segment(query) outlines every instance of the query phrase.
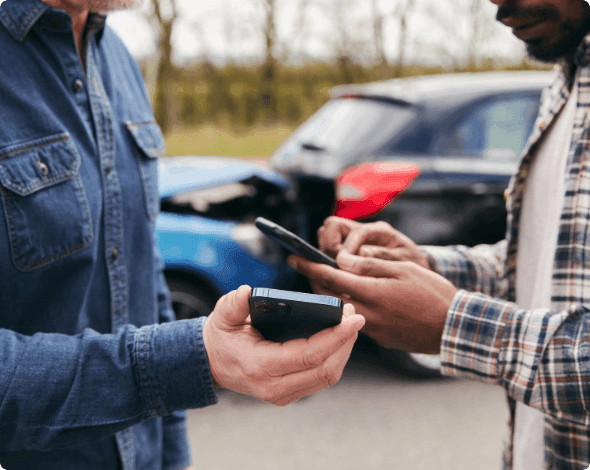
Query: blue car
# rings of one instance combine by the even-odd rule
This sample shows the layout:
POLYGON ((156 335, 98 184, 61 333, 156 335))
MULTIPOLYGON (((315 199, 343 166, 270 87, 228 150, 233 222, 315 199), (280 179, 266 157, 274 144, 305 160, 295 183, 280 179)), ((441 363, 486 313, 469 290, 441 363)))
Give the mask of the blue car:
POLYGON ((287 197, 292 186, 284 176, 261 165, 234 158, 185 156, 163 158, 159 167, 159 191, 161 202, 161 212, 156 222, 158 245, 165 267, 165 275, 170 289, 172 303, 178 319, 192 318, 210 314, 219 297, 245 284, 255 287, 268 287, 285 285, 296 275, 284 261, 284 256, 276 244, 268 239, 254 226, 253 221, 257 215, 279 221, 291 208, 287 197))

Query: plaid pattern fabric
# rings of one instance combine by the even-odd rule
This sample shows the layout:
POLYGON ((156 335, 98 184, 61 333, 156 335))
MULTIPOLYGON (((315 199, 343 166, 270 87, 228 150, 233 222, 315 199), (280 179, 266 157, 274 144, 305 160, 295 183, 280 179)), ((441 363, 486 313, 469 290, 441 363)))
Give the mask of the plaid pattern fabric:
MULTIPOLYGON (((545 469, 558 470, 586 469, 590 463, 590 160, 589 156, 590 98, 590 35, 580 46, 575 56, 576 76, 572 76, 569 68, 563 61, 554 68, 552 85, 544 91, 538 118, 533 132, 524 151, 520 166, 508 189, 508 228, 505 240, 493 246, 463 247, 423 247, 435 269, 461 289, 455 297, 448 314, 441 344, 441 357, 445 374, 497 384, 506 389, 512 420, 517 400, 546 413, 544 435, 545 469), (578 95, 571 147, 567 156, 566 192, 553 268, 551 309, 523 310, 515 306, 516 252, 524 183, 531 160, 540 141, 568 98, 574 78, 578 80, 578 95)), ((512 438, 504 454, 504 469, 512 469, 512 438)))

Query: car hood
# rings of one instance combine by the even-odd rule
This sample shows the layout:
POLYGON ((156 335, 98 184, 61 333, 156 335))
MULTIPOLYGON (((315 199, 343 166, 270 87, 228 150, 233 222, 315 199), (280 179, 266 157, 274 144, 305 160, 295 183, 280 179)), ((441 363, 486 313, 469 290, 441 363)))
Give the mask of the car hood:
POLYGON ((232 157, 188 156, 168 157, 159 160, 159 194, 162 199, 178 193, 243 181, 256 177, 285 190, 290 189, 290 182, 285 176, 267 167, 263 164, 232 157))

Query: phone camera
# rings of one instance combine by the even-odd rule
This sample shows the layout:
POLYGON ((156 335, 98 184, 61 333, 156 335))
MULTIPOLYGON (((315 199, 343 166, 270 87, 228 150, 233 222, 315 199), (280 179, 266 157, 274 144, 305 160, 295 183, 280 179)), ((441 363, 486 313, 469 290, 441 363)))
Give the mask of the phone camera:
POLYGON ((254 303, 255 305, 255 309, 260 312, 263 313, 270 313, 273 311, 274 307, 272 303, 268 302, 259 301, 255 301, 254 303))

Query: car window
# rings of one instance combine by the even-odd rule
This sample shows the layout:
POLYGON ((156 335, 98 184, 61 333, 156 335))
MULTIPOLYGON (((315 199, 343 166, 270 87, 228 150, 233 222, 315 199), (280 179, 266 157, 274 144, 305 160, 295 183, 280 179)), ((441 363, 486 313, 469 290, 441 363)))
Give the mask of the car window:
POLYGON ((283 153, 288 153, 295 147, 313 151, 317 153, 318 157, 323 153, 330 154, 337 154, 342 160, 350 156, 351 161, 360 154, 368 155, 374 150, 380 147, 401 129, 405 127, 417 112, 412 107, 382 100, 355 97, 332 99, 310 118, 290 137, 279 147, 273 156, 274 161, 279 160, 283 153))
POLYGON ((445 155, 487 157, 517 158, 523 149, 534 123, 539 108, 539 98, 534 95, 517 95, 510 97, 498 98, 483 102, 450 127, 439 148, 439 153, 445 155))

